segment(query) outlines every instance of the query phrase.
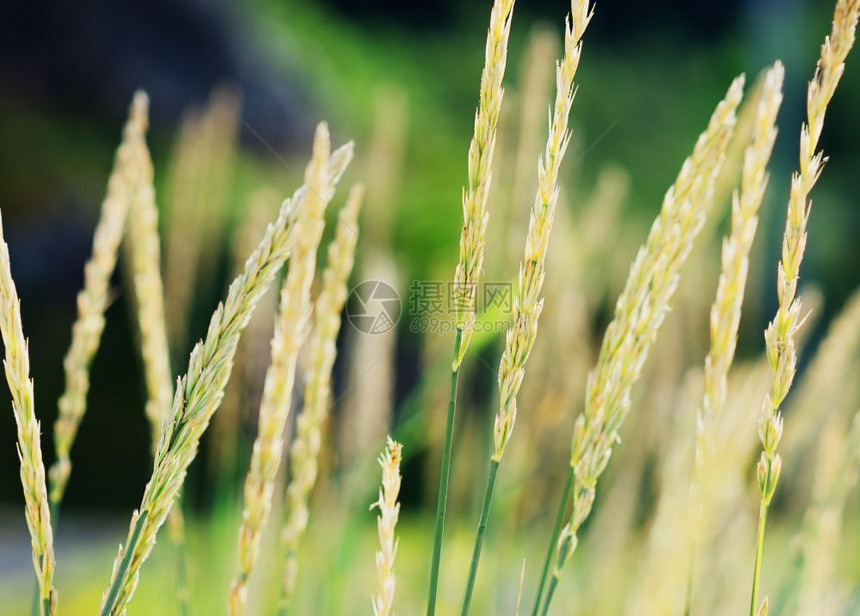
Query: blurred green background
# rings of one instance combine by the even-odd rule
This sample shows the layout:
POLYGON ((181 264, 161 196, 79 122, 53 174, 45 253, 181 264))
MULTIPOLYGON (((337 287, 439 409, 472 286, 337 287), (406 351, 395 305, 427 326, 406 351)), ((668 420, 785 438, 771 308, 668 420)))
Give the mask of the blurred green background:
MULTIPOLYGON (((30 348, 46 460, 52 460, 51 425, 63 386, 62 365, 91 237, 127 106, 134 89, 147 89, 151 99, 151 144, 159 196, 167 194, 171 156, 181 118, 186 109, 205 105, 213 89, 224 85, 241 91, 238 156, 224 195, 229 231, 240 224, 253 189, 265 183, 287 196, 298 184, 315 122, 328 119, 336 143, 354 138, 359 162, 374 131, 374 106, 380 92, 396 92, 406 101, 406 140, 392 210, 391 251, 400 271, 403 297, 408 280, 426 280, 453 273, 461 220, 460 193, 464 180, 490 2, 482 0, 351 1, 256 0, 244 3, 182 1, 66 2, 19 0, 0 8, 0 185, 3 222, 30 348)), ((623 215, 628 224, 644 232, 711 111, 736 73, 746 72, 749 82, 777 57, 786 64, 785 99, 759 237, 765 275, 750 282, 757 313, 746 317, 740 352, 759 353, 760 333, 775 307, 775 269, 791 170, 795 167, 805 88, 832 14, 832 3, 797 0, 733 0, 722 2, 603 0, 587 33, 572 116, 575 146, 562 168, 565 180, 589 186, 604 166, 617 163, 630 175, 630 192, 623 215)), ((60 535, 60 566, 65 542, 80 550, 94 536, 103 575, 128 513, 137 503, 150 470, 148 430, 143 414, 143 387, 124 293, 120 283, 94 367, 89 408, 73 453, 75 468, 64 507, 69 524, 60 535), (96 531, 87 520, 104 521, 108 530, 96 531), (82 539, 73 541, 75 524, 83 524, 82 539)), ((821 145, 831 159, 816 189, 803 280, 820 286, 825 298, 818 333, 860 281, 860 211, 858 207, 860 58, 853 57, 829 113, 821 145)), ((0 574, 7 580, 26 579, 30 566, 14 440, 14 422, 4 384, 0 419, 0 574)), ((505 100, 518 100, 525 47, 535 27, 548 28, 559 36, 568 6, 564 0, 518 0, 512 29, 505 100)), ((210 268, 211 284, 194 296, 188 339, 199 338, 231 272, 226 238, 210 268)), ((396 423, 419 380, 419 339, 402 326, 397 332, 396 423)), ((204 461, 193 470, 187 507, 202 515, 215 508, 204 461)), ((404 484, 406 510, 427 505, 420 471, 404 484)), ((420 457, 408 466, 414 471, 426 462, 420 457)), ((354 168, 349 180, 362 178, 354 168)))

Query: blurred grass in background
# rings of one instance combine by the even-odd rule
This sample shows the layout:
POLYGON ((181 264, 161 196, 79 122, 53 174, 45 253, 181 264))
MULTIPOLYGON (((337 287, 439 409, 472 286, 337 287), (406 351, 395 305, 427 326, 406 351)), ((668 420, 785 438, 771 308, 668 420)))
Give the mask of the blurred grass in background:
MULTIPOLYGON (((223 191, 224 225, 193 294, 185 344, 173 349, 178 372, 232 273, 231 242, 249 213, 251 197, 260 186, 272 187, 271 219, 279 199, 298 186, 314 122, 327 117, 337 142, 355 138, 358 164, 347 180, 363 179, 385 97, 405 100, 405 142, 390 206, 391 237, 376 237, 370 224, 358 262, 382 251, 395 263, 404 306, 411 280, 448 280, 455 265, 466 159, 483 53, 488 2, 416 3, 401 12, 394 5, 258 0, 244 5, 141 3, 111 9, 96 5, 77 11, 38 2, 3 19, 5 75, 0 91, 0 178, 5 226, 36 378, 36 410, 49 443, 77 290, 125 107, 135 87, 150 90, 154 119, 150 137, 160 206, 169 201, 180 119, 189 107, 203 108, 215 87, 237 85, 242 93, 237 154, 223 191)), ((598 344, 627 267, 680 164, 731 77, 744 70, 750 81, 777 56, 786 63, 786 94, 741 329, 740 355, 751 361, 761 353, 761 331, 775 309, 774 276, 790 170, 795 167, 805 88, 830 19, 831 3, 758 0, 701 8, 679 1, 656 7, 610 0, 598 4, 577 79, 579 87, 572 116, 574 144, 562 170, 566 215, 581 223, 584 206, 606 168, 619 168, 628 185, 617 222, 593 251, 603 259, 599 279, 582 282, 588 298, 585 351, 598 344)), ((101 348, 95 361, 88 414, 73 454, 75 466, 58 541, 59 586, 65 614, 87 613, 97 601, 128 511, 136 505, 150 468, 142 383, 125 295, 120 282, 101 348)), ((558 409, 542 379, 524 396, 531 437, 514 438, 512 454, 523 466, 502 477, 498 495, 499 523, 491 532, 476 612, 489 614, 514 601, 523 556, 527 561, 527 580, 539 561, 575 414, 582 403, 558 409), (549 459, 535 466, 529 443, 543 443, 549 459)), ((443 342, 411 333, 405 320, 397 330, 393 383, 395 434, 405 441, 405 457, 397 604, 403 614, 419 613, 429 558, 429 515, 435 488, 445 381, 443 342)), ((715 289, 720 231, 726 229, 727 193, 718 224, 699 251, 701 280, 681 282, 684 307, 671 316, 638 394, 643 416, 626 429, 630 435, 654 434, 632 453, 620 449, 600 498, 608 509, 615 493, 630 489, 634 501, 616 505, 630 517, 631 544, 640 548, 659 487, 661 433, 647 418, 670 422, 686 367, 699 365, 707 347, 705 312, 715 289), (627 462, 642 472, 628 478, 627 462)), ((302 564, 298 614, 364 613, 372 582, 373 515, 366 512, 378 479, 374 459, 382 442, 367 442, 352 470, 330 452, 313 511, 302 564)), ((856 168, 860 167, 860 125, 856 121, 860 71, 850 65, 829 112, 822 147, 832 159, 816 190, 803 278, 825 296, 806 349, 810 350, 860 280, 856 168)), ((220 477, 217 457, 202 455, 187 489, 196 614, 220 613, 226 596, 238 518, 233 507, 253 436, 253 386, 248 388, 235 464, 220 477)), ((447 536, 440 608, 446 613, 455 607, 478 505, 475 489, 490 432, 494 371, 502 336, 485 336, 468 375, 452 485, 452 523, 447 536)), ((1 600, 14 614, 26 612, 30 576, 11 413, 0 413, 0 507, 1 600)), ((537 27, 560 35, 566 2, 520 0, 513 25, 498 160, 513 157, 526 47, 537 27)), ((130 613, 169 613, 172 564, 168 549, 157 549, 130 613)), ((491 226, 488 263, 505 263, 511 234, 518 253, 526 225, 525 216, 508 231, 491 226)), ((560 604, 598 584, 579 557, 567 574, 560 604)), ((786 521, 769 539, 770 545, 790 545, 803 509, 788 503, 786 521)), ((500 167, 489 208, 509 208, 511 181, 500 167)), ((337 360, 337 392, 349 394, 348 359, 337 360)), ((590 362, 581 359, 569 377, 545 368, 547 378, 582 380, 590 362)), ((773 550, 767 568, 776 580, 785 551, 773 550)), ((544 338, 535 349, 551 362, 556 346, 544 338)), ((348 331, 342 337, 346 358, 358 344, 348 331)), ((550 265, 562 279, 569 263, 557 257, 550 265)), ((493 274, 513 278, 513 268, 490 265, 493 274)), ((860 569, 857 557, 845 556, 849 571, 860 569)), ((853 522, 844 543, 858 539, 853 522)))

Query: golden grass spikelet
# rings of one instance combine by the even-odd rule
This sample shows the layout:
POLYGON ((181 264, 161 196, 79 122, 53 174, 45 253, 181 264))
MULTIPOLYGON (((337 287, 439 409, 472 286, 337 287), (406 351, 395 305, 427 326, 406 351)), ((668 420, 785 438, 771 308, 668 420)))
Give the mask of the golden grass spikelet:
POLYGON ((569 520, 570 549, 559 550, 555 578, 559 576, 565 560, 574 552, 577 531, 591 511, 598 479, 608 463, 621 426, 630 408, 630 393, 659 329, 678 283, 680 271, 709 210, 715 178, 719 172, 735 123, 735 113, 741 99, 744 79, 741 75, 733 81, 724 100, 719 103, 711 118, 707 129, 698 139, 692 155, 685 161, 675 182, 665 196, 660 214, 654 222, 646 242, 640 249, 631 268, 625 287, 617 301, 614 318, 604 336, 597 364, 588 377, 584 412, 577 417, 573 437, 571 465, 574 474, 573 507, 569 520))
MULTIPOLYGON (((528 203, 534 189, 534 162, 540 155, 542 133, 544 118, 544 110, 551 100, 551 88, 555 77, 554 64, 558 56, 559 41, 555 32, 546 27, 535 27, 529 37, 528 47, 520 69, 521 81, 518 87, 517 140, 510 184, 510 210, 506 219, 502 223, 505 228, 513 224, 516 217, 520 215, 522 204, 528 203)), ((513 264, 518 260, 521 250, 521 246, 512 233, 509 237, 506 260, 513 264)))
POLYGON ((380 511, 377 524, 380 550, 376 552, 376 564, 379 593, 373 597, 374 616, 388 616, 392 614, 396 580, 394 573, 394 566, 398 544, 398 539, 395 534, 400 509, 400 505, 397 500, 401 482, 400 465, 402 458, 402 445, 392 440, 389 435, 386 448, 379 458, 379 463, 382 468, 382 483, 377 501, 370 508, 378 507, 380 511))
POLYGON ((173 389, 166 327, 163 284, 161 276, 161 251, 158 230, 158 210, 156 206, 153 182, 154 174, 151 158, 143 135, 132 143, 133 158, 139 175, 137 185, 132 189, 128 220, 128 230, 135 296, 138 313, 138 323, 147 394, 146 413, 153 431, 153 448, 159 437, 162 424, 169 415, 173 389))
POLYGON ((791 387, 795 375, 797 358, 795 335, 801 324, 801 305, 796 293, 800 268, 807 240, 806 228, 811 207, 808 197, 821 172, 824 160, 822 152, 816 152, 827 108, 844 70, 844 62, 854 42, 860 4, 860 0, 837 0, 831 35, 825 38, 813 78, 809 84, 807 95, 807 122, 801 129, 799 169, 792 178, 777 284, 779 307, 765 334, 767 356, 773 371, 772 386, 762 405, 759 428, 762 451, 757 470, 757 479, 761 495, 756 554, 750 612, 754 613, 756 608, 767 511, 778 482, 782 464, 778 448, 783 429, 781 406, 791 387))
POLYGON ((783 65, 778 61, 766 74, 758 101, 750 142, 743 156, 740 193, 736 190, 732 197, 731 232, 723 242, 721 269, 716 296, 710 310, 710 331, 711 347, 705 362, 705 392, 697 423, 696 466, 700 468, 707 450, 712 447, 713 423, 722 412, 726 403, 728 373, 734 358, 749 263, 749 255, 758 225, 758 211, 768 184, 767 165, 777 136, 776 119, 782 101, 783 65))
POLYGON ((515 424, 517 412, 517 396, 524 376, 525 366, 534 343, 543 302, 540 295, 545 275, 546 256, 558 195, 558 173, 571 136, 568 130, 569 115, 574 95, 574 78, 581 55, 581 38, 593 14, 590 10, 588 0, 575 0, 572 5, 572 16, 566 23, 563 59, 557 64, 556 79, 556 97, 552 113, 545 153, 538 163, 538 186, 531 214, 523 259, 520 265, 517 292, 513 302, 514 321, 506 336, 506 342, 499 369, 499 407, 494 426, 494 447, 493 460, 500 461, 515 424))
MULTIPOLYGON (((173 389, 165 314, 164 293, 161 271, 161 250, 158 229, 158 211, 155 200, 153 165, 145 139, 145 134, 141 133, 131 144, 131 166, 137 170, 136 184, 130 187, 130 197, 127 238, 130 249, 131 264, 147 399, 145 410, 151 429, 153 451, 159 441, 163 424, 170 412, 173 389)), ((180 571, 177 592, 180 601, 187 611, 188 595, 184 558, 184 520, 180 505, 171 509, 168 526, 170 537, 180 556, 180 571)))
POLYGON ((490 25, 486 44, 485 65, 482 73, 479 106, 476 112, 473 137, 470 144, 468 160, 468 185, 463 190, 462 204, 464 220, 461 233, 459 262, 456 269, 453 293, 456 306, 456 326, 463 334, 458 356, 454 359, 454 370, 458 368, 464 357, 470 342, 475 320, 477 286, 482 268, 488 219, 487 202, 492 176, 492 162, 495 144, 497 125, 503 97, 502 85, 507 61, 507 47, 514 0, 496 0, 491 11, 490 25))
POLYGON ((133 98, 123 136, 123 140, 116 153, 113 170, 108 181, 107 194, 102 204, 100 217, 94 233, 92 255, 84 270, 84 286, 77 296, 78 317, 73 326, 71 343, 63 363, 65 375, 65 390, 58 403, 59 412, 54 428, 56 459, 50 470, 50 501, 55 505, 61 502, 71 471, 70 452, 75 440, 80 423, 86 411, 86 401, 90 383, 90 367, 99 346, 105 323, 104 315, 110 299, 110 278, 116 266, 119 246, 124 232, 129 208, 139 184, 141 174, 139 149, 147 128, 148 100, 144 93, 138 91, 133 98))
POLYGON ((294 228, 294 203, 300 202, 307 188, 303 186, 282 204, 276 222, 268 227, 265 235, 255 251, 247 260, 243 272, 231 283, 226 300, 213 313, 205 339, 197 344, 191 354, 187 374, 179 379, 170 414, 157 447, 152 476, 146 487, 140 507, 133 514, 125 547, 121 545, 114 565, 110 586, 103 597, 99 616, 118 616, 123 613, 135 590, 140 568, 153 548, 158 530, 164 522, 183 483, 188 467, 196 456, 200 438, 221 401, 241 332, 247 326, 256 304, 274 280, 276 273, 290 255, 294 228))
POLYGON ((336 186, 352 157, 352 144, 332 155, 328 127, 324 122, 317 126, 311 160, 305 172, 306 189, 297 202, 297 215, 294 241, 289 270, 280 294, 280 305, 272 339, 271 362, 267 370, 260 410, 258 430, 244 487, 244 509, 238 536, 238 571, 232 582, 229 605, 230 614, 236 616, 243 613, 247 600, 247 584, 259 555, 262 532, 270 513, 276 476, 283 453, 283 432, 291 406, 297 357, 307 332, 311 301, 310 295, 316 267, 316 255, 325 225, 325 210, 334 193, 336 186))
POLYGON ((353 267, 358 225, 358 216, 364 196, 364 186, 357 185, 352 188, 346 204, 340 214, 335 237, 328 249, 328 263, 323 275, 322 287, 314 308, 314 326, 309 345, 308 367, 305 372, 304 405, 297 418, 296 435, 290 449, 290 480, 286 493, 286 513, 281 538, 285 559, 283 575, 287 601, 292 597, 297 580, 299 543, 308 523, 308 503, 317 478, 319 456, 323 434, 323 422, 331 400, 331 375, 337 352, 336 343, 341 324, 341 315, 347 296, 347 282, 353 267))
MULTIPOLYGON (((611 450, 630 405, 630 389, 638 377, 650 346, 662 322, 679 279, 679 272, 708 211, 714 178, 719 170, 735 120, 735 111, 741 99, 744 77, 739 77, 732 84, 725 99, 718 105, 705 132, 699 137, 692 156, 685 161, 675 183, 666 194, 661 212, 652 227, 647 241, 637 254, 624 289, 617 302, 614 321, 607 328, 596 367, 589 376, 585 412, 578 417, 575 425, 571 464, 575 469, 582 498, 589 499, 585 492, 592 491, 611 454, 611 450)), ((590 507, 584 505, 576 508, 573 519, 584 518, 590 507)))
POLYGON ((2 219, 0 217, 0 331, 5 349, 4 366, 6 378, 12 398, 12 403, 17 429, 17 448, 20 465, 20 474, 25 500, 25 515, 31 539, 33 563, 38 582, 40 616, 56 613, 57 594, 53 588, 53 577, 55 565, 51 519, 40 441, 40 425, 35 415, 34 405, 33 382, 30 373, 28 344, 24 336, 20 311, 20 301, 11 273, 8 247, 3 236, 2 219))

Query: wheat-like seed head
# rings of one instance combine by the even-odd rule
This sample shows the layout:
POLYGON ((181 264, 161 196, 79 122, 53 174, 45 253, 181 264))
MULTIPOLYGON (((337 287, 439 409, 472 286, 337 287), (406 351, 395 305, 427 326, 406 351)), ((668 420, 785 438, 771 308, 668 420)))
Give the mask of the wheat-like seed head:
POLYGON ((780 407, 792 384, 795 375, 797 358, 795 335, 800 325, 801 304, 796 295, 799 272, 807 240, 806 228, 811 206, 808 197, 822 170, 823 154, 816 150, 823 126, 826 109, 844 70, 844 62, 853 44, 860 10, 860 0, 838 0, 830 36, 825 39, 813 78, 809 84, 807 96, 807 122, 801 130, 799 170, 792 177, 777 285, 779 305, 776 315, 765 332, 767 356, 773 371, 772 386, 763 403, 760 417, 759 434, 763 449, 757 471, 757 477, 763 505, 767 506, 772 499, 779 477, 782 461, 777 449, 782 435, 783 423, 780 407))
POLYGON ((156 206, 153 181, 154 173, 152 163, 143 132, 131 144, 131 153, 138 176, 136 185, 131 188, 128 221, 128 232, 142 353, 147 394, 146 413, 152 428, 154 447, 158 440, 163 423, 169 415, 173 389, 166 327, 163 285, 161 275, 161 251, 158 230, 158 210, 156 206))
POLYGON ((569 549, 559 552, 558 576, 565 560, 575 549, 577 531, 589 514, 594 500, 597 481, 608 463, 621 426, 630 408, 630 393, 659 329, 678 283, 681 267, 685 262, 710 207, 713 186, 734 128, 736 109, 741 99, 744 80, 743 75, 733 81, 724 100, 719 103, 711 118, 707 129, 699 138, 692 154, 684 163, 677 179, 665 196, 660 214, 654 222, 646 242, 639 250, 615 309, 615 317, 605 333, 597 363, 588 378, 584 411, 576 420, 573 437, 571 464, 575 473, 573 507, 567 532, 571 537, 569 549))
POLYGON ((130 205, 144 170, 140 168, 141 159, 138 153, 147 128, 148 100, 144 93, 138 92, 134 96, 124 130, 123 140, 116 153, 113 170, 108 181, 107 194, 102 204, 100 218, 94 231, 92 256, 84 268, 84 287, 77 296, 78 317, 73 326, 71 343, 63 363, 65 375, 65 390, 58 403, 59 414, 54 426, 56 457, 49 474, 51 486, 50 497, 52 503, 59 503, 62 499, 71 471, 70 451, 76 437, 78 428, 86 410, 86 400, 90 384, 90 366, 99 346, 105 322, 104 314, 109 302, 109 283, 117 261, 118 250, 123 234, 130 205))
MULTIPOLYGON (((131 187, 128 217, 128 235, 141 350, 144 368, 144 377, 147 394, 145 412, 151 427, 153 451, 159 441, 164 422, 169 416, 173 391, 165 314, 163 282, 161 276, 161 250, 158 229, 158 213, 153 182, 154 172, 144 133, 131 143, 135 167, 138 173, 136 185, 131 187)), ((179 547, 184 543, 184 518, 180 507, 174 507, 170 510, 168 525, 171 541, 179 547)), ((179 587, 177 593, 187 593, 187 588, 179 587)), ((188 597, 183 595, 179 600, 187 603, 188 597)))
POLYGON ((33 381, 30 375, 28 344, 24 336, 20 311, 20 301, 11 273, 8 247, 3 236, 2 219, 0 217, 0 331, 5 349, 4 368, 11 396, 17 431, 17 448, 20 465, 20 474, 25 500, 25 516, 30 534, 34 568, 38 580, 40 603, 40 616, 56 613, 56 594, 52 585, 55 565, 52 530, 45 475, 40 442, 40 426, 34 411, 33 381))
POLYGON ((305 174, 306 189, 298 202, 294 244, 290 267, 281 291, 279 311, 272 340, 271 363, 267 370, 260 410, 258 430, 244 487, 244 508, 238 542, 238 571, 231 586, 229 613, 235 616, 243 613, 247 600, 247 584, 259 554, 262 531, 269 516, 277 472, 283 453, 283 433, 291 406, 297 356, 307 334, 311 301, 310 294, 316 267, 316 254, 324 229, 326 208, 334 193, 336 185, 351 158, 351 148, 347 149, 345 156, 331 155, 330 139, 327 125, 321 122, 317 127, 312 157, 305 174))
POLYGON ((768 184, 767 167, 777 134, 776 119, 782 100, 782 86, 785 68, 777 61, 765 76, 753 124, 751 141, 745 150, 742 167, 740 192, 735 191, 732 201, 731 230, 723 244, 721 269, 716 296, 710 310, 710 329, 711 347, 705 362, 705 392, 697 423, 696 465, 700 466, 713 436, 713 423, 722 412, 726 401, 728 373, 734 358, 749 263, 749 255, 758 225, 758 211, 768 184))
POLYGON ((490 25, 486 44, 485 65, 482 74, 479 106, 476 113, 473 138, 470 144, 468 163, 468 185, 463 190, 462 204, 464 220, 461 233, 459 262, 456 269, 453 292, 453 299, 456 309, 456 326, 463 334, 459 354, 454 363, 454 369, 458 368, 466 352, 471 338, 475 320, 477 286, 482 268, 488 217, 487 202, 491 181, 491 172, 497 125, 503 97, 502 84, 506 66, 508 41, 514 0, 496 0, 491 11, 490 25))
POLYGON ((285 555, 284 580, 285 599, 288 603, 295 590, 298 568, 298 551, 300 540, 307 526, 309 499, 317 478, 318 460, 323 434, 323 420, 327 412, 331 397, 331 374, 336 356, 336 343, 341 324, 341 315, 347 296, 347 282, 353 267, 358 225, 358 216, 364 195, 364 186, 358 185, 351 190, 347 203, 340 214, 335 237, 328 249, 328 263, 323 275, 322 287, 314 309, 314 326, 310 341, 308 364, 305 374, 304 405, 297 418, 296 435, 290 449, 290 481, 287 488, 285 521, 281 533, 281 539, 285 555))
MULTIPOLYGON (((809 84, 807 94, 807 122, 801 128, 799 169, 792 177, 781 255, 777 274, 778 310, 765 332, 766 353, 773 372, 771 387, 762 404, 758 432, 762 450, 757 469, 757 481, 760 493, 760 517, 752 599, 754 606, 757 596, 766 513, 775 492, 782 468, 782 459, 778 451, 783 429, 781 406, 793 383, 797 362, 796 335, 801 323, 801 304, 796 294, 800 268, 807 240, 807 224, 812 205, 808 197, 821 172, 824 161, 822 152, 816 152, 827 108, 844 70, 844 62, 853 44, 860 10, 860 0, 837 0, 831 34, 825 39, 813 78, 809 84)), ((759 607, 766 612, 767 595, 759 607)))
MULTIPOLYGON (((556 33, 548 28, 536 27, 530 35, 527 50, 520 68, 520 81, 517 93, 518 101, 516 150, 510 183, 510 210, 501 226, 506 228, 513 223, 523 204, 528 203, 532 195, 535 159, 539 158, 541 149, 541 140, 544 118, 544 110, 551 100, 552 94, 551 90, 555 75, 555 63, 558 56, 558 39, 556 33)), ((521 244, 513 235, 509 238, 506 254, 506 262, 514 263, 518 261, 521 251, 521 244)))
POLYGON ((506 336, 506 342, 499 369, 499 407, 494 426, 494 460, 500 461, 515 424, 517 412, 517 397, 524 375, 526 362, 535 340, 543 301, 540 296, 545 274, 545 265, 549 239, 558 196, 558 174, 570 137, 568 122, 574 95, 574 78, 581 55, 581 38, 592 16, 588 0, 575 0, 572 4, 572 15, 566 24, 563 59, 556 65, 556 97, 552 112, 544 157, 538 161, 538 187, 530 218, 524 256, 520 265, 517 292, 513 302, 514 321, 506 336))
POLYGON ((140 507, 133 513, 125 549, 121 545, 114 565, 110 588, 103 597, 101 614, 117 616, 123 613, 135 590, 141 566, 153 548, 158 530, 164 522, 183 483, 188 467, 196 456, 200 438, 221 401, 241 332, 247 325, 258 301, 272 283, 277 272, 290 254, 294 229, 294 203, 300 202, 306 190, 304 186, 282 204, 276 222, 268 227, 265 235, 255 251, 247 260, 243 272, 231 283, 226 300, 220 304, 212 316, 205 339, 197 344, 191 354, 187 374, 178 380, 171 410, 156 451, 152 476, 146 487, 140 507))
POLYGON ((397 500, 401 482, 400 465, 402 458, 402 445, 393 440, 388 436, 386 450, 379 456, 379 462, 382 469, 382 482, 378 500, 370 508, 378 507, 380 511, 378 518, 378 533, 380 544, 380 550, 376 552, 376 563, 379 594, 373 597, 374 616, 388 616, 393 614, 393 606, 396 578, 394 574, 394 565, 398 544, 398 540, 395 534, 400 508, 397 500))

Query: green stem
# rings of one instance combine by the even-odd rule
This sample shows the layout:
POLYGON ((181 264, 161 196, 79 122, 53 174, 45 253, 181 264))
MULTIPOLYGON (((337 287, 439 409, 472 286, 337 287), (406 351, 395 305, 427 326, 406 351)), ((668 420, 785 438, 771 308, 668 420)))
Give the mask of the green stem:
POLYGON ((555 569, 552 576, 541 614, 546 616, 553 596, 561 577, 563 568, 575 547, 575 534, 568 533, 565 538, 558 546, 558 552, 555 569))
POLYGON ((40 616, 41 598, 41 590, 38 577, 37 577, 34 589, 33 598, 31 606, 31 616, 40 616))
POLYGON ((557 541, 560 534, 565 510, 569 499, 573 484, 574 478, 574 469, 571 465, 563 491, 561 501, 558 508, 542 572, 540 578, 532 614, 538 616, 540 607, 540 603, 545 587, 557 541))
POLYGON ((461 612, 461 616, 467 616, 469 610, 480 557, 487 526, 492 498, 498 470, 499 466, 499 461, 495 459, 491 459, 490 469, 483 501, 479 525, 477 531, 473 553, 461 612))
POLYGON ((127 546, 125 546, 124 553, 119 569, 114 577, 106 599, 100 612, 100 616, 112 616, 114 605, 130 565, 131 559, 135 550, 148 515, 148 510, 144 509, 141 513, 138 518, 127 546))
POLYGON ((758 605, 758 599, 763 553, 765 532, 768 509, 768 504, 762 499, 759 513, 756 546, 755 562, 751 597, 750 612, 750 616, 756 616, 758 605))
POLYGON ((451 388, 446 425, 446 430, 440 476, 433 549, 428 598, 427 616, 434 616, 435 612, 442 544, 447 506, 450 468, 452 452, 454 426, 459 370, 459 356, 462 339, 462 330, 458 328, 456 334, 454 348, 454 362, 451 374, 451 388))
POLYGON ((554 573, 550 581, 542 611, 541 612, 541 616, 546 616, 548 612, 549 607, 551 600, 558 585, 560 578, 560 574, 554 573))

